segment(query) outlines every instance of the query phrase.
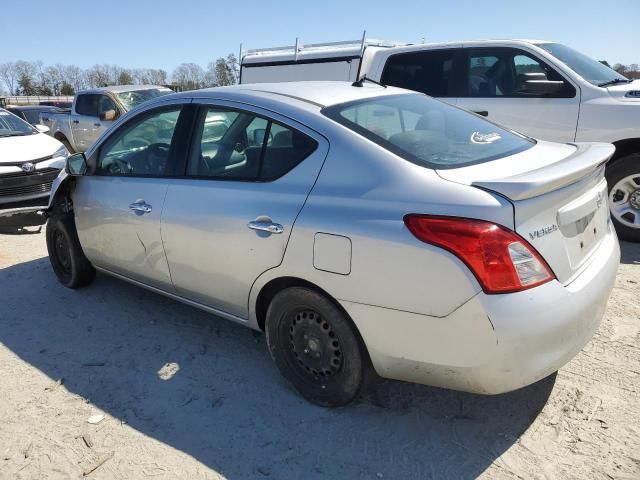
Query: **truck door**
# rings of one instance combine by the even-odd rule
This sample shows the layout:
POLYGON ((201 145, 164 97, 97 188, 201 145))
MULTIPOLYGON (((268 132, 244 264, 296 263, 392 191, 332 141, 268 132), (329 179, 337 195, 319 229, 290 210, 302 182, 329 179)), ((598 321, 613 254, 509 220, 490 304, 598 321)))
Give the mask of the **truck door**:
POLYGON ((99 94, 79 94, 76 98, 75 107, 70 117, 70 124, 73 138, 74 148, 79 152, 84 152, 92 145, 99 135, 101 124, 99 117, 99 108, 100 100, 103 95, 99 94))
POLYGON ((478 113, 497 123, 530 136, 545 140, 563 142, 574 141, 580 104, 580 90, 558 72, 531 53, 520 49, 503 47, 464 48, 466 53, 463 71, 464 87, 456 105, 470 111, 478 113), (532 91, 533 84, 547 81, 557 82, 557 90, 553 92, 532 91))

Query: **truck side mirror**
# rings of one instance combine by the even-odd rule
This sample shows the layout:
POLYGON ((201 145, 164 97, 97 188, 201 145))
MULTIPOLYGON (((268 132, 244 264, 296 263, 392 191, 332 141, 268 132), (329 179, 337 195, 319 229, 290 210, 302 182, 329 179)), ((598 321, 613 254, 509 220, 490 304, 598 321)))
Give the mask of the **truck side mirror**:
POLYGON ((67 157, 65 165, 65 170, 69 175, 74 176, 80 176, 85 175, 87 170, 87 166, 86 159, 83 153, 77 153, 67 157))
POLYGON ((117 117, 117 111, 112 109, 102 112, 101 112, 99 117, 101 121, 112 121, 116 119, 117 117))

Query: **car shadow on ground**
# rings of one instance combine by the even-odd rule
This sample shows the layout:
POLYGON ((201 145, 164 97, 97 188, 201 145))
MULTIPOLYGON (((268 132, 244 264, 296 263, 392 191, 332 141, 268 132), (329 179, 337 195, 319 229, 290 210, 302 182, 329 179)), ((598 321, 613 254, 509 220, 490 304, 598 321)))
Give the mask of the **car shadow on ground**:
POLYGON ((621 252, 621 263, 626 264, 640 265, 640 243, 635 243, 622 241, 620 242, 621 252))
POLYGON ((55 381, 63 378, 65 387, 148 436, 182 451, 228 478, 341 478, 346 470, 352 478, 475 478, 517 441, 541 411, 554 387, 555 375, 517 392, 492 397, 475 395, 388 380, 353 405, 331 411, 307 403, 288 387, 271 361, 262 334, 101 274, 91 286, 75 292, 58 285, 46 257, 0 270, 0 289, 5 300, 0 315, 0 342, 25 361, 55 381))

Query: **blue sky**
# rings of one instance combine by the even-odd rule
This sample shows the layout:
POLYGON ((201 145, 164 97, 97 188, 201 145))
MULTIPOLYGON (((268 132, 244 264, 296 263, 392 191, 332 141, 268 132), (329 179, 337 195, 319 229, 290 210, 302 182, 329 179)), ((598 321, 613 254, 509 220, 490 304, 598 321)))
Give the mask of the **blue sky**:
POLYGON ((422 0, 393 1, 361 0, 353 2, 327 0, 315 2, 304 1, 288 2, 272 0, 254 1, 149 0, 64 0, 60 2, 49 0, 31 0, 27 2, 3 2, 2 11, 0 62, 22 60, 42 60, 45 64, 72 63, 84 68, 99 63, 118 64, 125 67, 156 67, 170 71, 182 62, 195 62, 205 66, 208 61, 238 50, 241 42, 248 48, 290 45, 298 35, 303 42, 309 43, 359 38, 365 28, 369 37, 417 42, 488 38, 531 38, 555 40, 569 45, 595 58, 628 64, 640 62, 640 0, 617 0, 613 2, 586 0, 442 0, 438 1, 422 0))

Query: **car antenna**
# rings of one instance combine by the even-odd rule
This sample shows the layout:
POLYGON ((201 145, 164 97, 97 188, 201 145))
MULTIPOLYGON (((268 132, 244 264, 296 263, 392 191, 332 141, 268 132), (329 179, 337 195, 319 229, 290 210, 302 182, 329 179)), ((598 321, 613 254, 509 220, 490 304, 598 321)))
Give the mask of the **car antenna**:
POLYGON ((387 86, 377 81, 367 77, 365 73, 359 80, 358 80, 352 83, 352 86, 357 87, 363 87, 363 83, 366 81, 376 84, 383 87, 383 88, 387 88, 387 86))

